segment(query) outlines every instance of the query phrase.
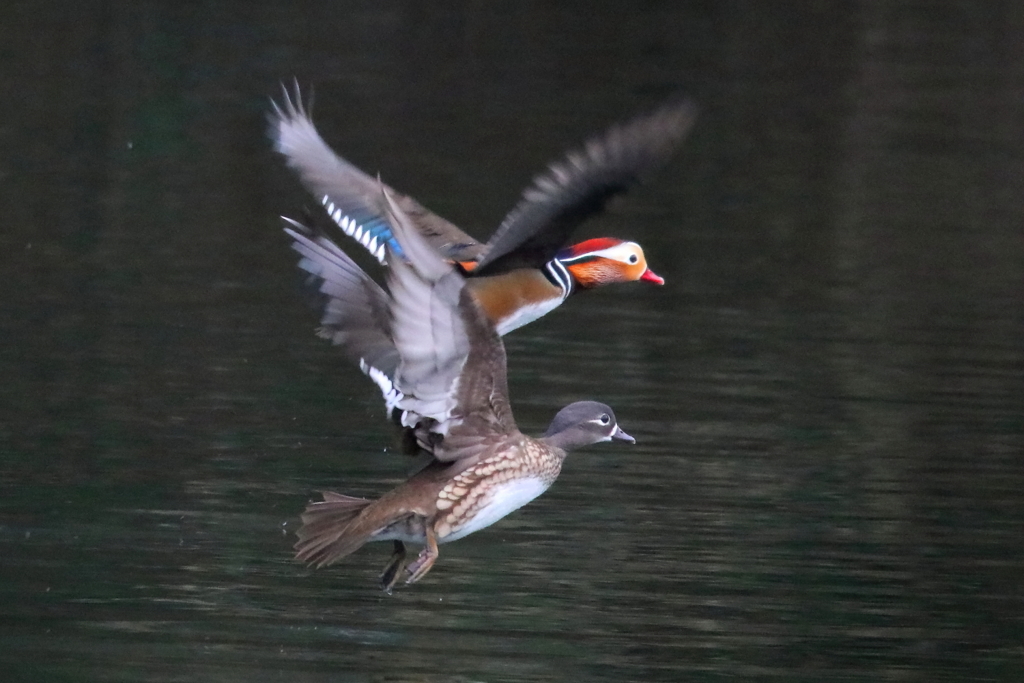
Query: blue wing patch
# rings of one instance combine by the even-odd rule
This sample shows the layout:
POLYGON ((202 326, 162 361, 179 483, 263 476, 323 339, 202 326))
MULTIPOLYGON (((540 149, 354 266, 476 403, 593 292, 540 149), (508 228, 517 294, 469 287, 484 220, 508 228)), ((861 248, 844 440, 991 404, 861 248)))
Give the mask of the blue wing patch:
POLYGON ((328 214, 344 233, 357 241, 373 255, 381 264, 385 264, 385 243, 393 253, 404 259, 405 255, 393 233, 391 227, 383 217, 366 212, 362 215, 351 213, 336 204, 329 195, 323 195, 322 202, 328 214))

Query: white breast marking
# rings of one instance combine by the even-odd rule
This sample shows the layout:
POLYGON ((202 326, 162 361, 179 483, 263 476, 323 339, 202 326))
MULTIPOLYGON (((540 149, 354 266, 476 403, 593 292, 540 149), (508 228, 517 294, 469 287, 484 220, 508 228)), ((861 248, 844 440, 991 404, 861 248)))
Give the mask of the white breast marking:
POLYGON ((499 321, 496 325, 497 333, 502 336, 545 315, 549 312, 556 308, 564 301, 564 297, 555 297, 539 303, 524 306, 518 309, 511 315, 499 321))
POLYGON ((475 515, 462 526, 455 528, 452 533, 438 542, 442 543, 456 540, 489 526, 538 497, 549 487, 551 483, 533 477, 516 479, 495 486, 488 494, 488 499, 475 515))

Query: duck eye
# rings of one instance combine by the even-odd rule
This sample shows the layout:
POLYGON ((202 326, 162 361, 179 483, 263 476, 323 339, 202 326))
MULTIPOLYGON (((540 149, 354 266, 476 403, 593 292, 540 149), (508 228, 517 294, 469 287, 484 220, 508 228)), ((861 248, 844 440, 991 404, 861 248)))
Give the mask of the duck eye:
POLYGON ((600 418, 601 423, 607 425, 610 421, 610 416, 606 414, 602 414, 600 418))
POLYGON ((630 264, 636 264, 639 260, 637 255, 633 254, 629 256, 628 260, 630 264))

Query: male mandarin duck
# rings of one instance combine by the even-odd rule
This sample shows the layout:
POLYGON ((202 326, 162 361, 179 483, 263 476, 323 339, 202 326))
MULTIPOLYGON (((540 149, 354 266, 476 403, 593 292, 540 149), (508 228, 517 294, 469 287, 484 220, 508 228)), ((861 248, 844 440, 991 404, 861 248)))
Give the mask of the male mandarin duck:
POLYGON ((618 425, 611 407, 592 401, 574 402, 557 413, 544 436, 534 439, 518 431, 509 403, 504 346, 491 319, 468 288, 472 280, 438 253, 387 188, 383 188, 383 215, 393 236, 383 246, 388 265, 386 293, 331 241, 291 230, 297 248, 320 274, 335 311, 339 345, 354 359, 394 358, 393 380, 395 407, 415 429, 417 440, 432 457, 428 465, 405 482, 374 501, 329 492, 306 508, 295 547, 297 559, 321 567, 345 557, 370 541, 394 541, 394 554, 381 575, 381 586, 389 592, 405 568, 406 583, 418 582, 432 567, 438 556, 438 545, 458 539, 490 525, 539 496, 555 481, 568 450, 613 439, 635 442, 618 425), (405 542, 425 545, 418 557, 406 567, 405 542))
MULTIPOLYGON (((604 208, 608 200, 635 185, 642 176, 665 163, 691 128, 696 111, 690 100, 675 100, 653 111, 612 127, 552 164, 536 178, 486 243, 478 242, 451 223, 423 207, 416 200, 384 186, 421 236, 444 258, 458 264, 469 279, 467 286, 502 335, 534 320, 554 309, 575 291, 618 282, 645 281, 661 285, 665 281, 648 267, 642 248, 634 242, 602 237, 564 247, 575 227, 604 208)), ((404 257, 387 217, 379 182, 333 152, 319 135, 296 90, 294 101, 285 90, 283 106, 273 103, 270 131, 275 146, 311 193, 319 199, 333 221, 383 263, 388 244, 397 257, 404 257)))

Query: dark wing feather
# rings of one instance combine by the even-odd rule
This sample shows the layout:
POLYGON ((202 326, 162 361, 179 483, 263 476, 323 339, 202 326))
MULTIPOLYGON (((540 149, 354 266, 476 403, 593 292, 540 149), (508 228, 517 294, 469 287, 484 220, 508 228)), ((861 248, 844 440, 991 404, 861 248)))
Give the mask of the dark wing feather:
POLYGON ((342 348, 349 358, 360 365, 361 369, 375 381, 382 390, 389 412, 399 398, 391 382, 399 362, 398 352, 391 338, 391 321, 390 302, 386 293, 368 276, 329 238, 296 221, 285 218, 289 226, 284 230, 293 240, 292 248, 302 256, 299 267, 310 274, 311 282, 324 296, 323 310, 319 334, 342 348))
MULTIPOLYGON (((394 239, 392 228, 387 221, 379 181, 336 154, 321 138, 302 104, 296 85, 294 100, 285 89, 282 106, 273 101, 269 133, 276 151, 285 156, 287 165, 297 172, 303 184, 324 206, 330 216, 341 229, 382 261, 385 243, 397 254, 401 255, 401 247, 394 239)), ((455 260, 475 260, 483 246, 448 221, 431 212, 410 197, 388 189, 395 201, 412 220, 419 233, 445 257, 455 260)))
POLYGON ((609 199, 636 184, 643 175, 663 165, 689 131, 695 118, 696 108, 689 100, 683 99, 666 104, 652 112, 612 127, 603 134, 590 140, 580 149, 570 152, 561 160, 551 164, 525 191, 521 200, 506 217, 486 245, 487 250, 474 271, 474 275, 494 274, 521 267, 543 267, 568 240, 573 230, 586 219, 603 210, 609 199))
POLYGON ((508 403, 504 347, 493 326, 465 287, 465 278, 423 240, 397 205, 390 202, 388 215, 408 262, 393 258, 388 275, 388 284, 392 299, 392 336, 401 360, 394 382, 403 395, 397 406, 406 412, 406 420, 419 420, 419 432, 425 428, 442 439, 433 450, 434 457, 444 462, 476 456, 491 438, 517 430, 508 403), (449 435, 457 435, 462 439, 458 448, 446 447, 449 435))
POLYGON ((466 288, 462 290, 460 310, 469 330, 470 349, 465 369, 460 378, 457 394, 458 423, 453 425, 446 436, 433 450, 436 459, 451 461, 477 457, 486 457, 494 446, 503 442, 503 437, 518 431, 510 406, 507 382, 507 361, 505 349, 500 337, 466 288))

